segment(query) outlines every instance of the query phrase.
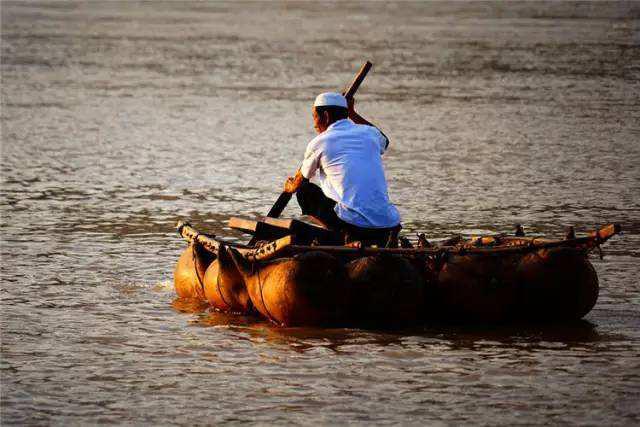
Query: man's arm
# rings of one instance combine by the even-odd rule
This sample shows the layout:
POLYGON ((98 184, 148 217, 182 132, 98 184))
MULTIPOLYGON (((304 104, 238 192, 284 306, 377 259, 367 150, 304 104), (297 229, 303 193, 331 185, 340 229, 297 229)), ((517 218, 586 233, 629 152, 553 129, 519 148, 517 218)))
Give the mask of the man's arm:
POLYGON ((386 144, 385 149, 387 148, 390 142, 389 138, 385 135, 379 127, 373 124, 364 118, 355 111, 354 105, 355 103, 354 98, 350 97, 351 98, 347 98, 349 118, 355 123, 375 127, 381 133, 386 140, 386 144))
POLYGON ((322 152, 322 145, 317 137, 310 141, 306 148, 304 158, 300 167, 293 176, 288 177, 284 185, 284 191, 288 193, 295 193, 300 187, 302 185, 309 181, 320 167, 322 152))

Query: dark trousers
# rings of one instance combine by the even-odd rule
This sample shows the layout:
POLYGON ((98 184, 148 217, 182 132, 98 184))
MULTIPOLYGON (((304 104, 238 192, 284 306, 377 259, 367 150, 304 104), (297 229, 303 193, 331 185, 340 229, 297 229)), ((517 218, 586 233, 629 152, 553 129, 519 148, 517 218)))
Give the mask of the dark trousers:
POLYGON ((327 225, 330 229, 338 231, 344 235, 346 243, 358 241, 367 246, 376 245, 380 247, 385 247, 390 239, 393 241, 397 240, 397 235, 401 228, 400 225, 390 228, 365 228, 356 226, 348 223, 340 219, 335 212, 335 201, 325 196, 320 187, 310 182, 306 182, 296 191, 296 196, 303 215, 310 215, 315 217, 327 225))

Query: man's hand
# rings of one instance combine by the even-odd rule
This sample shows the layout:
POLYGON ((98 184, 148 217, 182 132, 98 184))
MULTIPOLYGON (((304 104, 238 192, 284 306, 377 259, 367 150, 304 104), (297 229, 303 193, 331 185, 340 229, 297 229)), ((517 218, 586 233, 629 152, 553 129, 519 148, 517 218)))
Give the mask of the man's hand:
POLYGON ((376 127, 382 134, 386 140, 385 150, 389 144, 389 140, 387 136, 376 126, 358 114, 355 110, 355 101, 353 97, 347 97, 348 115, 349 119, 351 119, 354 123, 376 127))
POLYGON ((348 112, 348 116, 354 123, 358 124, 362 124, 371 126, 375 126, 361 116, 355 111, 355 99, 352 97, 348 97, 347 100, 348 112))
POLYGON ((304 178, 299 169, 294 176, 289 176, 285 182, 284 185, 284 192, 291 193, 295 193, 298 189, 302 183, 304 178))

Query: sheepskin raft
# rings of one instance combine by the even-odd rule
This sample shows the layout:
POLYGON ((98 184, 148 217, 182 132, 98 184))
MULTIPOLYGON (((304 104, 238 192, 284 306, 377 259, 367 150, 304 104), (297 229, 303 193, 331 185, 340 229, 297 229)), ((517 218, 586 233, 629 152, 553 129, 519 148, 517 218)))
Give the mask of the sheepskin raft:
POLYGON ((177 232, 190 243, 180 257, 174 272, 175 289, 179 297, 206 300, 214 309, 225 312, 261 316, 280 326, 355 326, 394 327, 409 326, 431 321, 540 321, 580 319, 594 307, 599 293, 598 279, 588 254, 606 241, 622 231, 618 224, 609 225, 583 237, 576 237, 572 229, 563 240, 525 237, 521 231, 515 235, 482 236, 464 239, 459 236, 436 244, 429 243, 422 235, 416 246, 401 238, 402 247, 364 247, 356 242, 343 246, 321 244, 336 238, 325 231, 315 234, 314 224, 301 225, 292 220, 261 226, 258 221, 232 219, 229 224, 250 233, 273 226, 270 232, 274 240, 262 241, 251 247, 199 232, 187 223, 178 222, 177 232))

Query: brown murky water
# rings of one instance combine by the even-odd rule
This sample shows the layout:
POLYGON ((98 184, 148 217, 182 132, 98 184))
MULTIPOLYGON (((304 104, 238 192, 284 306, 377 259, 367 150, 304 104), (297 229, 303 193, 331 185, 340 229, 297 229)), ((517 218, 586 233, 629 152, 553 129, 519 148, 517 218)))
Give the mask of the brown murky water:
MULTIPOLYGON (((2 2, 2 153, 1 424, 216 424, 222 422, 404 424, 638 424, 640 420, 640 83, 640 8, 637 3, 471 3, 326 4, 314 3, 62 3, 2 2), (294 170, 312 133, 309 106, 317 91, 343 88, 365 58, 376 65, 361 90, 358 106, 392 138, 392 148, 385 159, 392 198, 400 208, 407 233, 422 231, 435 238, 457 233, 507 231, 521 221, 530 233, 560 235, 569 223, 583 231, 608 222, 620 222, 627 233, 607 244, 605 260, 592 259, 601 280, 601 296, 595 308, 582 323, 541 327, 431 326, 417 330, 390 332, 351 330, 277 329, 257 320, 200 312, 173 300, 172 268, 184 243, 172 231, 179 217, 214 233, 229 234, 224 222, 231 214, 264 214, 277 196, 284 177, 294 170)), ((286 213, 298 213, 293 202, 286 213)))

